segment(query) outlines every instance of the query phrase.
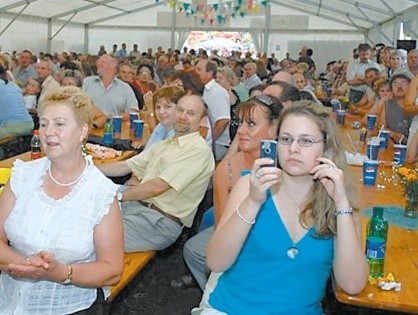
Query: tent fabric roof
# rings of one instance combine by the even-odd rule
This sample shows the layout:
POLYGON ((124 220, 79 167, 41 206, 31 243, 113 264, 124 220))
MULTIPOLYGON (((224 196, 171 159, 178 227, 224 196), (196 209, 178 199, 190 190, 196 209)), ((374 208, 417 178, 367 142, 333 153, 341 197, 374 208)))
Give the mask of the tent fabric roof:
MULTIPOLYGON (((163 7, 164 1, 146 0, 32 0, 2 0, 0 4, 0 14, 22 15, 32 17, 55 20, 70 21, 74 23, 93 25, 97 23, 105 23, 115 18, 150 9, 157 10, 163 7)), ((412 8, 418 9, 418 0, 270 0, 272 8, 284 8, 292 10, 297 14, 313 15, 359 29, 368 30, 396 18, 401 14, 412 8)), ((208 4, 220 2, 216 0, 209 0, 208 4)))

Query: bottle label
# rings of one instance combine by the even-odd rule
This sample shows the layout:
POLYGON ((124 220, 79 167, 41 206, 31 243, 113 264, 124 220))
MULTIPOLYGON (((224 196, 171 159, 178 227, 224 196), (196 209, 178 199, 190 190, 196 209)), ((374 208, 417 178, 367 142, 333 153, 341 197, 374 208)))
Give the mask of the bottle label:
POLYGON ((38 152, 31 152, 31 160, 33 160, 38 159, 42 157, 42 152, 40 151, 36 151, 38 152))
POLYGON ((112 133, 104 133, 103 136, 103 144, 107 146, 108 146, 112 145, 113 141, 113 138, 112 133))
POLYGON ((366 257, 369 259, 384 259, 385 253, 386 243, 384 239, 380 237, 374 236, 368 236, 366 242, 366 257))

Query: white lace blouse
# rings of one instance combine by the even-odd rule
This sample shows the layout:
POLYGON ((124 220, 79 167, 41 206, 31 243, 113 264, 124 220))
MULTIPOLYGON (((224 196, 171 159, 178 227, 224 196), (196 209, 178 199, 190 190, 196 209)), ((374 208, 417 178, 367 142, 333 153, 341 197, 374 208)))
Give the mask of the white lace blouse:
MULTIPOLYGON (((5 231, 13 249, 25 256, 29 256, 44 250, 54 253, 57 260, 62 263, 71 264, 95 261, 95 249, 93 239, 93 230, 108 212, 118 187, 108 179, 94 166, 90 156, 87 156, 89 164, 80 180, 73 188, 71 192, 63 198, 56 200, 46 195, 42 186, 42 178, 47 172, 50 162, 47 157, 26 163, 18 160, 14 164, 10 181, 12 190, 16 197, 16 202, 10 214, 5 220, 5 231)), ((72 285, 65 285, 45 280, 39 281, 14 277, 3 271, 0 275, 0 314, 68 314, 90 307, 96 298, 96 289, 79 287, 72 285)), ((105 293, 106 298, 108 294, 107 287, 105 293)))

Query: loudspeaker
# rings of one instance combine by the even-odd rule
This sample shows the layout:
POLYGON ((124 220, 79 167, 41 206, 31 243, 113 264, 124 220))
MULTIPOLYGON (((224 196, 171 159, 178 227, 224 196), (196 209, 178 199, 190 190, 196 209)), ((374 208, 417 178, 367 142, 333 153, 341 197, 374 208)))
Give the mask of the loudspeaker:
POLYGON ((397 40, 397 44, 396 48, 399 49, 404 49, 408 51, 409 52, 411 50, 416 48, 416 40, 397 40))

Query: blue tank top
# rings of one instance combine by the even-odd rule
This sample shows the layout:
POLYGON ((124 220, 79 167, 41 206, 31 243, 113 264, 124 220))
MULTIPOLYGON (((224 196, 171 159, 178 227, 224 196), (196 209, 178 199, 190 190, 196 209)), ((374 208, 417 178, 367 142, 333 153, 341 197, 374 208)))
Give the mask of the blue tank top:
POLYGON ((293 243, 277 211, 269 191, 266 199, 236 261, 228 270, 223 273, 209 299, 209 304, 217 310, 230 314, 322 314, 321 301, 325 291, 326 282, 329 276, 334 255, 333 248, 333 238, 316 238, 314 228, 309 229, 302 239, 296 244, 299 254, 293 259, 288 257, 287 252, 293 243))

